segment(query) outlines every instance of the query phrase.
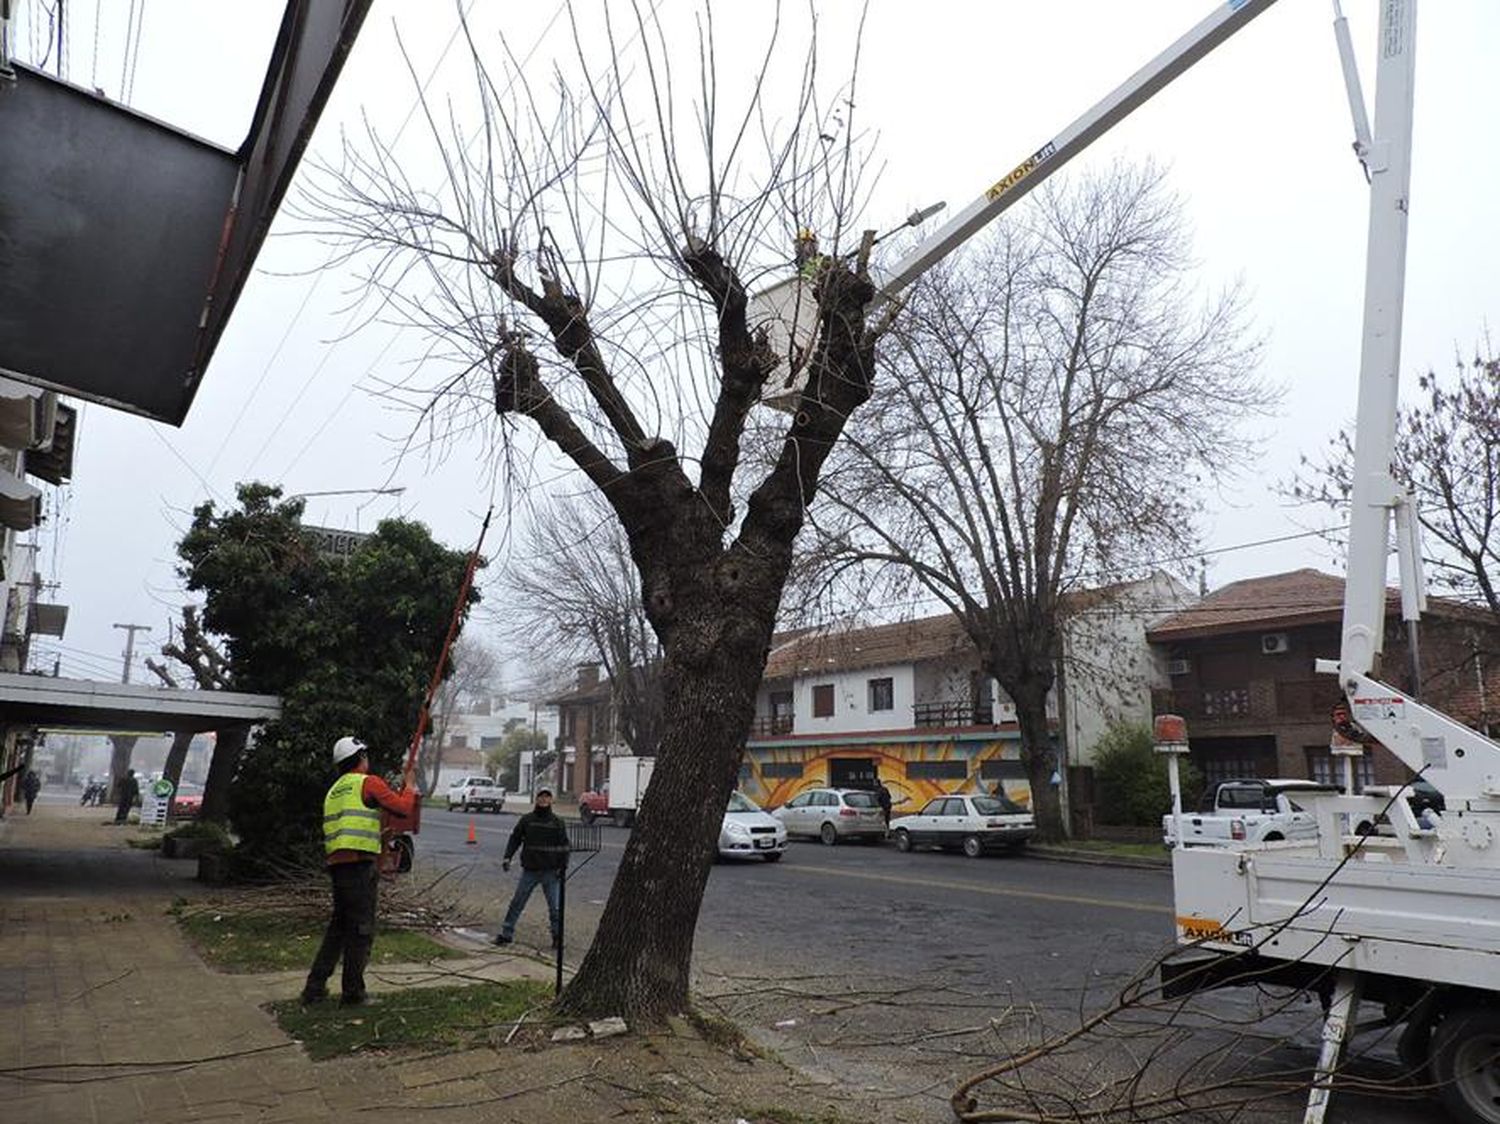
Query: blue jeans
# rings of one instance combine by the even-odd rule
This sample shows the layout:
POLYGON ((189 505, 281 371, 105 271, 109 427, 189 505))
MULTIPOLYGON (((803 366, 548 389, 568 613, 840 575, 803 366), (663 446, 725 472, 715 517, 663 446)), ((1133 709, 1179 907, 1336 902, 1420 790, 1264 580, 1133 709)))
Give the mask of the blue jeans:
POLYGON ((534 889, 540 885, 547 902, 553 943, 558 940, 560 924, 559 907, 560 872, 556 869, 535 871, 523 869, 517 886, 502 924, 501 935, 507 938, 513 937, 515 927, 534 889))

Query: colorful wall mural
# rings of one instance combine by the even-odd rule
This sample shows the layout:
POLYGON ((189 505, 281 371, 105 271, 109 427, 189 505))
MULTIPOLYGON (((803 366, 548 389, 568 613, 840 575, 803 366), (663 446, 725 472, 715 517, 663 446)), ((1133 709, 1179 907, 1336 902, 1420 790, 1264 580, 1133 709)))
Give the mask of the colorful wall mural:
POLYGON ((1032 798, 1017 739, 987 731, 971 735, 953 734, 926 739, 907 737, 851 739, 813 744, 784 741, 748 744, 740 774, 739 790, 764 807, 777 807, 809 787, 872 787, 875 777, 891 791, 894 815, 916 813, 930 798, 951 793, 993 792, 997 785, 1009 799, 1029 809, 1032 798))

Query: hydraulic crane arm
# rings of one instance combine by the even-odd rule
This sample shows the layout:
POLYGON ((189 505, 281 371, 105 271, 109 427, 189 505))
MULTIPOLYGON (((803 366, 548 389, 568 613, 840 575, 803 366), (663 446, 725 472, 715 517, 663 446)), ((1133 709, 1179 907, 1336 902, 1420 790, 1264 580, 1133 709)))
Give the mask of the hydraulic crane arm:
POLYGON ((1108 95, 1020 163, 915 248, 881 279, 876 302, 890 299, 988 224, 1214 49, 1271 6, 1276 0, 1227 0, 1108 95))
MULTIPOLYGON (((1276 0, 1227 0, 1065 129, 1009 171, 886 272, 877 270, 875 308, 890 300, 932 266, 938 263, 1157 93, 1270 6, 1276 0)), ((803 368, 818 323, 811 285, 800 273, 755 294, 752 315, 768 332, 773 346, 786 368, 769 377, 764 402, 778 408, 792 408, 807 377, 803 368)), ((938 207, 913 215, 913 225, 938 207)))

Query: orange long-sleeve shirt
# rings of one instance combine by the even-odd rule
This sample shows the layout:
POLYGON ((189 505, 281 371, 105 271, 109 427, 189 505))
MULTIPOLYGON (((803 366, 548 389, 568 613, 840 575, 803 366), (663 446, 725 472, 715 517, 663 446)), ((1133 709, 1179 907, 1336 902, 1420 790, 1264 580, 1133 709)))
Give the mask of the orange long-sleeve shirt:
MULTIPOLYGON (((361 793, 365 806, 382 808, 396 815, 408 816, 414 811, 418 790, 413 786, 399 792, 393 789, 380 777, 366 773, 361 793)), ((372 860, 375 856, 370 853, 346 849, 340 849, 327 854, 328 865, 372 860)))

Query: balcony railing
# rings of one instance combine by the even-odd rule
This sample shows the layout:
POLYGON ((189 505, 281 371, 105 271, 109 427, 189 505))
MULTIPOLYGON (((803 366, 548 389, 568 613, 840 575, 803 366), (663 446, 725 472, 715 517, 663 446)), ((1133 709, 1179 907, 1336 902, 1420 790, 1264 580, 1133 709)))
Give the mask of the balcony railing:
POLYGON ((955 727, 993 725, 995 720, 993 706, 945 702, 941 703, 918 703, 913 705, 913 725, 919 727, 955 727))
POLYGON ((794 720, 792 715, 759 716, 753 720, 749 732, 749 738, 764 738, 788 735, 793 732, 794 720))
POLYGON ((1284 681, 1260 680, 1229 688, 1178 688, 1153 691, 1153 705, 1156 713, 1175 713, 1187 718, 1223 722, 1241 722, 1259 720, 1303 720, 1326 717, 1331 706, 1339 696, 1336 679, 1326 678, 1284 681))

